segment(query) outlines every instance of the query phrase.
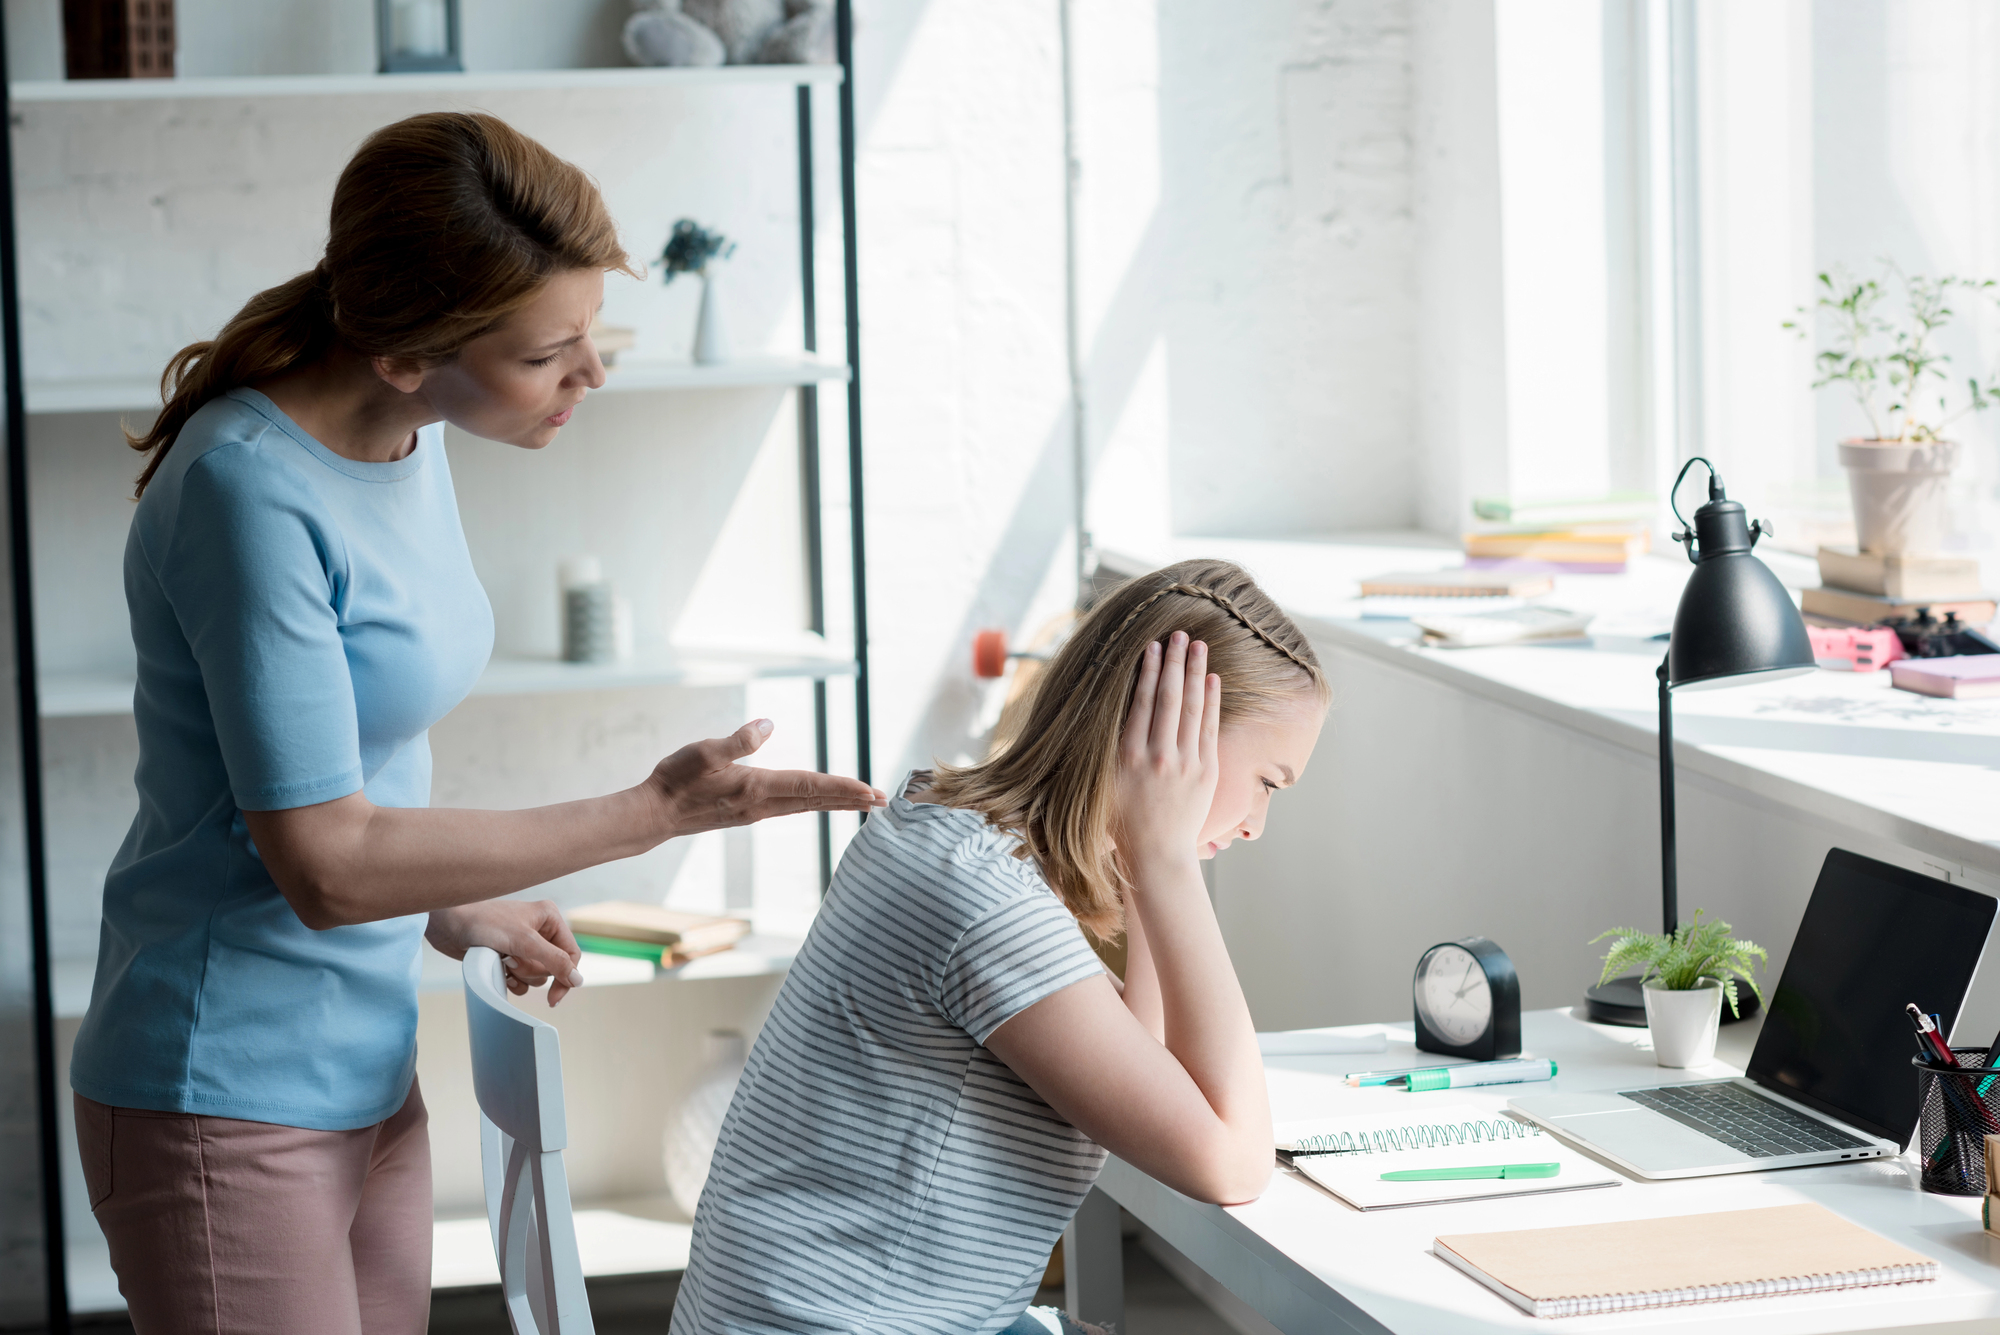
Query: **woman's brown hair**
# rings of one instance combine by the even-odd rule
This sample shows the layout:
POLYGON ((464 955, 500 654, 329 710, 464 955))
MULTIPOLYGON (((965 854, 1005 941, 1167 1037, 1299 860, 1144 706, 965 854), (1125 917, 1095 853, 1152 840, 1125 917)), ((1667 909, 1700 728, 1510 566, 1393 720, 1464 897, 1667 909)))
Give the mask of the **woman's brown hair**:
POLYGON ((397 358, 425 366, 442 364, 524 305, 557 273, 575 269, 621 270, 637 276, 596 186, 584 172, 493 116, 474 113, 426 113, 383 127, 368 138, 345 168, 334 190, 325 256, 314 269, 252 297, 213 340, 191 343, 169 361, 160 382, 165 406, 150 430, 126 441, 150 456, 135 488, 142 494, 191 415, 215 396, 317 360, 338 344, 363 357, 397 358))
POLYGON ((1261 717, 1304 694, 1326 704, 1330 694, 1316 655, 1301 631, 1240 567, 1217 559, 1180 562, 1119 585, 1090 609, 1036 679, 1019 737, 982 764, 940 768, 926 799, 980 812, 990 824, 1020 838, 1018 856, 1034 859, 1045 879, 1081 923, 1103 941, 1121 932, 1126 875, 1115 854, 1113 805, 1118 745, 1146 646, 1179 631, 1208 645, 1208 666, 1222 681, 1221 722, 1261 717))

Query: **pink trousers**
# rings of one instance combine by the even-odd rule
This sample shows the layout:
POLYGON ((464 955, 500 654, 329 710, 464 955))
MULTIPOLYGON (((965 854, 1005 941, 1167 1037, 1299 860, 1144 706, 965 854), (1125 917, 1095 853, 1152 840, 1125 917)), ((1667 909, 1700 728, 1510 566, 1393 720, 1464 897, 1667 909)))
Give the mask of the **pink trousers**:
POLYGON ((79 1148, 92 1209, 109 1242, 111 1259, 137 1335, 420 1335, 429 1318, 432 1244, 431 1171, 425 1106, 414 1083, 403 1108, 383 1122, 356 1130, 327 1132, 209 1116, 117 1108, 74 1096, 79 1148))

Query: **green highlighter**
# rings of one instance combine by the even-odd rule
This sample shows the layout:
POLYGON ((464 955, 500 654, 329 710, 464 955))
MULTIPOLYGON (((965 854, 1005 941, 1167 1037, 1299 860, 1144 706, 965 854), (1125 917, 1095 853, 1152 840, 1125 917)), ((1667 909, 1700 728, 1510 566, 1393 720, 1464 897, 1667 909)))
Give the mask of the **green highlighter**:
POLYGON ((1560 1164, 1552 1162, 1497 1165, 1446 1167, 1395 1171, 1383 1173, 1380 1180, 1392 1182, 1420 1182, 1477 1179, 1521 1179, 1554 1177, 1560 1173, 1560 1164))

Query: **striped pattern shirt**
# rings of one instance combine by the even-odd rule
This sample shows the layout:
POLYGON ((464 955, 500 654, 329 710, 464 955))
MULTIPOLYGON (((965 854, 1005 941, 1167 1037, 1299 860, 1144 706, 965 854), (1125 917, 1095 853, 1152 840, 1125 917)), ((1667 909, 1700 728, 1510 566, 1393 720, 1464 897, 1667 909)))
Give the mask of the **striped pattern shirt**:
POLYGON ((695 1223, 691 1260, 672 1316, 672 1335, 716 1335, 720 1332, 865 1332, 869 1335, 963 1335, 1004 1330, 1027 1305, 1058 1237, 1101 1170, 1104 1152, 1061 1118, 982 1043, 1007 1020, 1038 1001, 1103 970, 1072 917, 1029 862, 1011 856, 1017 842, 970 812, 898 798, 868 820, 845 853, 818 917, 754 1046, 723 1126, 695 1223))

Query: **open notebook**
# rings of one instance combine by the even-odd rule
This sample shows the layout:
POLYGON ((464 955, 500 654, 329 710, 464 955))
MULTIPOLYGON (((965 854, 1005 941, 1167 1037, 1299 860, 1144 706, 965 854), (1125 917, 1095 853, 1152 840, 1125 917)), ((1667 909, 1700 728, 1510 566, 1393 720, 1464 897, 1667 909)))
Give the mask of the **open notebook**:
POLYGON ((1278 1150, 1300 1173, 1360 1210, 1621 1185, 1623 1178, 1532 1125, 1467 1103, 1423 1109, 1284 1123, 1275 1128, 1278 1150), (1417 1182, 1382 1182, 1382 1173, 1404 1170, 1554 1162, 1559 1167, 1555 1176, 1524 1179, 1469 1179, 1417 1182))
POLYGON ((1692 1303, 1933 1280, 1938 1263, 1877 1235, 1814 1203, 1769 1208, 1575 1226, 1437 1237, 1434 1252, 1536 1317, 1568 1317, 1692 1303))

